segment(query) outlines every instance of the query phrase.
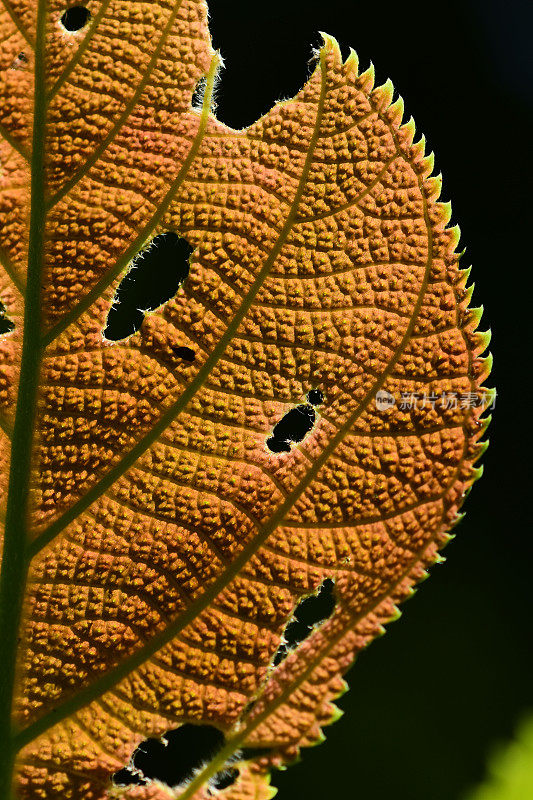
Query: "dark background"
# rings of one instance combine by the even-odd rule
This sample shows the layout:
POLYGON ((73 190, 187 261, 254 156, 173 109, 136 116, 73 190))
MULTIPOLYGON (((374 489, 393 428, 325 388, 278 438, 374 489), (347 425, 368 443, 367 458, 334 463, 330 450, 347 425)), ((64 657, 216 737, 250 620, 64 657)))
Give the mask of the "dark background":
POLYGON ((533 102, 533 70, 530 41, 533 29, 533 5, 525 0, 448 0, 444 3, 343 0, 209 0, 214 44, 227 61, 218 92, 218 118, 235 128, 249 125, 278 99, 292 96, 306 81, 312 48, 320 45, 319 29, 336 36, 346 56, 349 45, 358 51, 362 68, 374 62, 378 84, 390 77, 404 99, 407 117, 412 114, 436 156, 436 170, 444 173, 443 200, 453 200, 453 218, 462 229, 463 266, 473 264, 474 304, 486 306, 481 328, 492 327, 495 365, 489 383, 499 389, 482 477, 466 502, 467 515, 446 552, 447 559, 403 608, 404 616, 364 653, 349 674, 350 691, 339 701, 345 717, 326 730, 327 742, 304 752, 301 762, 273 778, 284 799, 322 800, 342 788, 344 796, 369 800, 458 800, 483 777, 491 749, 512 737, 518 721, 533 708, 533 649, 531 645, 532 528, 527 510, 530 501, 529 412, 531 400, 530 362, 524 345, 530 329, 531 213, 531 113, 533 102))

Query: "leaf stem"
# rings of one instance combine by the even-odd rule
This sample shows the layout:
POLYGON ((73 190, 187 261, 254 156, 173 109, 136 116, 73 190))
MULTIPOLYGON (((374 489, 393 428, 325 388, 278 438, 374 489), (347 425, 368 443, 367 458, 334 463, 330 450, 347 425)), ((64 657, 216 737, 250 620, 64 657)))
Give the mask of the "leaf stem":
POLYGON ((25 550, 30 488, 31 461, 41 353, 40 342, 40 317, 41 281, 45 211, 44 193, 45 179, 44 155, 45 106, 44 59, 46 0, 39 0, 37 10, 37 34, 35 64, 33 144, 31 167, 31 204, 28 261, 28 278, 24 322, 22 355, 17 407, 13 433, 3 556, 0 577, 0 637, 4 658, 0 688, 0 796, 8 800, 12 795, 12 774, 15 750, 13 746, 12 707, 20 624, 28 563, 25 550))

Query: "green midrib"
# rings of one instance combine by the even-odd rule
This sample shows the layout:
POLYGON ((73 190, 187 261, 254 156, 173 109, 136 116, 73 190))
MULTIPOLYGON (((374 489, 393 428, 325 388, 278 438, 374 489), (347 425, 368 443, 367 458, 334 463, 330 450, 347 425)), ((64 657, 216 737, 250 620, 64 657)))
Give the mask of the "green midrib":
POLYGON ((31 461, 41 354, 40 342, 41 312, 40 304, 45 212, 44 139, 45 119, 45 74, 44 53, 46 0, 38 0, 35 57, 33 146, 31 161, 31 201, 28 258, 28 269, 21 364, 16 413, 13 433, 3 555, 0 577, 0 637, 3 659, 0 693, 0 796, 4 800, 12 797, 12 775, 14 752, 11 719, 19 629, 28 565, 26 550, 31 461))

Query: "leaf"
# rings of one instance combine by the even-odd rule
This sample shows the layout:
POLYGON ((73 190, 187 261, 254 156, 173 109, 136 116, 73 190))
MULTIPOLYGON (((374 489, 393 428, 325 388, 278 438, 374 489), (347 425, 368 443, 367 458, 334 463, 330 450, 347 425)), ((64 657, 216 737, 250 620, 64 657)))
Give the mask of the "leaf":
POLYGON ((495 751, 489 761, 488 777, 484 783, 467 795, 467 800, 522 800, 532 795, 533 791, 533 719, 527 718, 520 726, 516 736, 516 740, 495 751))
POLYGON ((472 467, 483 451, 484 411, 494 395, 481 387, 490 370, 488 335, 475 332, 482 312, 469 308, 468 271, 458 267, 458 229, 448 227, 450 206, 438 202, 441 182, 411 122, 402 124, 403 107, 390 82, 374 89, 372 68, 360 74, 354 51, 343 64, 336 42, 326 35, 306 87, 248 128, 237 132, 217 121, 210 107, 220 59, 212 50, 202 0, 91 2, 78 23, 57 0, 1 0, 0 234, 1 300, 13 328, 1 337, 2 480, 6 490, 0 633, 5 660, 0 701, 0 797, 14 795, 25 800, 189 797, 268 798, 268 770, 293 760, 338 713, 332 701, 345 689, 343 674, 439 556, 466 492, 480 472, 472 467), (104 338, 108 315, 132 260, 164 232, 176 234, 193 247, 188 277, 171 300, 147 313, 138 333, 114 343, 104 338), (121 788, 111 783, 142 741, 191 722, 214 725, 224 733, 224 747, 185 785, 172 790, 155 781, 121 788), (335 581, 335 610, 285 657, 275 659, 300 600, 319 591, 325 580, 335 581), (274 453, 265 444, 275 428, 305 397, 322 399, 306 416, 304 439, 282 427, 288 450, 274 453), (221 791, 207 783, 230 765, 240 777, 221 791), (202 108, 192 107, 193 91, 205 77, 202 108), (416 392, 434 399, 410 404, 406 397, 416 392))

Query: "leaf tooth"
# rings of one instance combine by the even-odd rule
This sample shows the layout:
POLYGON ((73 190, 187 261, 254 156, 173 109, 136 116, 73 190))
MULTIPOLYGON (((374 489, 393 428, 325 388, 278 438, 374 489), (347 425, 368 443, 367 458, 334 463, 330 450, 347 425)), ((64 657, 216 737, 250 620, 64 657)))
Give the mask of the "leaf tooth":
MULTIPOLYGON (((478 307, 467 308, 464 323, 464 327, 469 327, 473 331, 477 330, 483 314, 484 309, 483 305, 478 307)), ((470 300, 475 284, 473 284, 465 290, 465 294, 468 298, 468 302, 470 300)), ((468 305, 467 301, 466 305, 468 305)))
POLYGON ((453 251, 452 251, 458 258, 462 258, 467 249, 465 247, 460 253, 455 253, 459 245, 460 240, 461 236, 461 230, 459 225, 455 224, 447 229, 447 234, 448 234, 453 251))
POLYGON ((491 334, 491 330, 487 329, 486 331, 475 331, 472 335, 472 339, 474 350, 475 356, 479 356, 486 350, 490 343, 492 337, 491 334))
MULTIPOLYGON (((475 283, 473 283, 463 289, 463 295, 460 301, 460 305, 465 311, 464 322, 470 325, 471 317, 472 317, 472 313, 478 310, 473 308, 468 308, 471 301, 475 286, 475 283)), ((481 314, 479 318, 481 318, 481 314)), ((476 325, 474 328, 478 326, 476 325)))
MULTIPOLYGON (((476 420, 477 425, 478 429, 475 434, 476 437, 479 438, 485 434, 492 420, 492 414, 488 414, 487 416, 481 417, 476 420)), ((496 389, 489 389, 484 391, 487 397, 488 404, 491 405, 495 398, 496 394, 496 389)), ((490 441, 486 439, 487 443, 490 441)))
POLYGON ((402 143, 407 147, 411 147, 416 131, 416 127, 415 122, 412 115, 409 120, 401 126, 399 133, 401 134, 402 143))
POLYGON ((425 193, 428 200, 435 201, 439 198, 441 193, 442 187, 442 175, 439 173, 438 175, 425 178, 425 193))
MULTIPOLYGON (((483 456, 487 449, 490 443, 490 439, 481 440, 475 439, 470 444, 470 457, 473 463, 483 456)), ((483 435, 481 430, 474 435, 479 436, 483 435)), ((481 421, 485 422, 485 418, 481 421)), ((489 422, 490 424, 491 419, 490 417, 489 422)))
POLYGON ((466 476, 465 480, 467 481, 462 496, 463 500, 467 500, 466 499, 472 491, 473 485, 476 479, 473 475, 475 472, 474 468, 471 468, 466 476))
MULTIPOLYGON (((314 731, 315 725, 308 733, 308 735, 313 736, 313 739, 307 743, 306 747, 314 747, 319 745, 326 741, 326 735, 320 727, 316 732, 315 736, 314 731)), ((330 720, 333 722, 335 720, 330 720)))
MULTIPOLYGON (((451 524, 450 529, 454 528, 455 527, 463 520, 465 516, 465 512, 458 512, 455 517, 451 524)), ((456 537, 455 536, 455 535, 449 537, 450 540, 456 537)))
POLYGON ((357 77, 359 68, 359 59, 356 51, 352 48, 350 48, 350 52, 348 58, 346 59, 345 66, 348 72, 352 73, 353 77, 357 77))
MULTIPOLYGON (((472 267, 470 267, 463 269, 459 271, 459 276, 456 282, 455 281, 455 286, 458 291, 464 291, 468 282, 471 272, 472 267)), ((455 229, 450 229, 451 232, 455 229)))
POLYGON ((433 212, 434 216, 436 217, 435 222, 442 227, 446 227, 450 220, 452 215, 452 210, 451 201, 450 201, 436 203, 433 212))
POLYGON ((391 103, 385 113, 386 117, 389 121, 395 128, 399 128, 402 122, 404 113, 404 104, 403 99, 400 95, 393 104, 391 103))
POLYGON ((492 370, 493 362, 493 357, 491 353, 488 353, 486 357, 482 358, 476 358, 474 362, 476 372, 476 376, 479 382, 479 383, 483 383, 489 376, 492 370))
MULTIPOLYGON (((395 605, 392 613, 388 621, 390 622, 394 622, 398 620, 402 615, 402 612, 399 607, 395 605)), ((412 593, 413 595, 414 593, 414 589, 412 593)))
POLYGON ((424 179, 428 179, 432 174, 434 169, 435 159, 434 153, 430 152, 423 158, 421 166, 422 168, 421 173, 424 179))
POLYGON ((344 711, 337 706, 333 704, 332 703, 332 708, 333 710, 331 718, 331 723, 334 723, 344 715, 344 711))
MULTIPOLYGON (((441 551, 452 541, 456 538, 457 534, 448 532, 446 533, 439 533, 439 546, 441 551)), ((449 527, 453 528, 454 524, 448 521, 447 524, 449 527)), ((460 522, 462 517, 457 521, 460 522)))
POLYGON ((374 86, 375 78, 375 71, 373 63, 371 62, 367 70, 359 75, 359 82, 362 90, 369 95, 370 95, 374 86))
POLYGON ((376 87, 372 93, 372 99, 375 105, 380 112, 383 112, 390 106, 394 92, 394 87, 390 77, 385 83, 378 87, 376 87))
POLYGON ((474 463, 480 458, 481 458, 486 451, 489 445, 489 440, 484 440, 486 441, 476 443, 471 457, 472 459, 472 463, 474 463))
POLYGON ((428 570, 426 569, 424 569, 423 573, 420 575, 418 579, 420 583, 421 583, 429 578, 430 574, 428 570))
MULTIPOLYGON (((483 387, 483 391, 485 392, 487 400, 487 407, 490 407, 495 401, 497 394, 496 388, 487 388, 483 387)), ((483 422, 487 419, 487 424, 484 430, 487 428, 492 418, 492 415, 489 415, 478 421, 483 422)))
MULTIPOLYGON (((471 478, 472 484, 479 480, 481 477, 484 471, 484 467, 485 466, 481 465, 480 466, 475 468, 473 467, 471 471, 471 478)), ((468 487, 471 489, 472 487, 473 486, 468 487)))
POLYGON ((411 156, 414 162, 419 162, 423 159, 425 152, 426 140, 425 135, 422 134, 419 140, 415 143, 413 142, 411 146, 411 156))

